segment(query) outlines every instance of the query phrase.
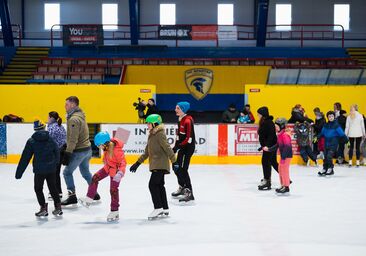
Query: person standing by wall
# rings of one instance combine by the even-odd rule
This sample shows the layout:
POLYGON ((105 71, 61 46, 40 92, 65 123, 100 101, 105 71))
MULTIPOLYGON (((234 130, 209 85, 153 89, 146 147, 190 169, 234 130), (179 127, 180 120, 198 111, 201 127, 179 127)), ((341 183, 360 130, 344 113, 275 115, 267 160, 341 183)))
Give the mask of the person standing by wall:
POLYGON ((156 114, 146 117, 146 122, 148 125, 149 134, 147 143, 144 154, 140 156, 137 162, 130 167, 130 172, 136 172, 137 168, 147 159, 149 158, 149 169, 151 173, 149 184, 149 188, 154 206, 154 209, 148 217, 148 220, 153 220, 160 216, 169 215, 169 210, 165 186, 165 175, 170 173, 169 158, 173 165, 173 170, 178 170, 179 166, 176 162, 176 157, 167 140, 161 116, 156 114))
MULTIPOLYGON (((66 131, 64 127, 62 125, 62 119, 60 118, 58 113, 54 111, 50 112, 49 112, 47 129, 51 138, 53 138, 57 145, 59 149, 60 155, 60 160, 57 165, 56 174, 56 187, 58 191, 60 198, 62 198, 62 190, 60 174, 61 166, 61 161, 63 158, 64 153, 66 148, 66 131)), ((49 199, 53 199, 52 198, 49 194, 49 199)))
POLYGON ((267 150, 277 144, 277 138, 275 129, 275 125, 273 122, 273 116, 270 116, 268 108, 265 106, 258 109, 257 111, 259 122, 258 133, 259 137, 259 141, 261 146, 260 150, 263 150, 262 156, 262 160, 263 178, 258 186, 258 190, 267 190, 271 189, 271 166, 278 172, 278 163, 276 157, 276 152, 267 150))
MULTIPOLYGON (((92 155, 91 144, 89 138, 89 131, 83 111, 79 107, 79 99, 75 96, 71 96, 66 99, 65 107, 67 114, 67 147, 63 157, 62 164, 66 166, 63 173, 68 192, 68 198, 62 201, 62 205, 78 204, 77 198, 75 192, 75 186, 73 177, 73 173, 78 166, 82 176, 90 186, 92 180, 92 176, 89 170, 89 162, 92 155)), ((100 197, 97 193, 94 199, 99 201, 100 197)))
POLYGON ((195 141, 194 121, 192 117, 186 113, 190 107, 190 102, 178 102, 175 109, 176 114, 179 120, 178 124, 177 137, 173 151, 178 152, 177 161, 179 165, 179 169, 175 173, 177 177, 178 181, 179 187, 176 191, 171 194, 174 197, 178 197, 183 195, 184 197, 179 199, 180 202, 187 202, 195 199, 193 195, 193 191, 190 176, 188 172, 190 160, 195 151, 195 147, 196 139, 195 141))
POLYGON ((352 167, 352 160, 353 156, 354 146, 356 146, 356 166, 359 167, 360 163, 361 148, 361 144, 362 138, 366 136, 365 132, 364 119, 362 115, 358 112, 358 105, 354 104, 353 104, 350 109, 350 114, 347 118, 346 123, 345 135, 349 138, 350 143, 349 156, 349 167, 352 167))

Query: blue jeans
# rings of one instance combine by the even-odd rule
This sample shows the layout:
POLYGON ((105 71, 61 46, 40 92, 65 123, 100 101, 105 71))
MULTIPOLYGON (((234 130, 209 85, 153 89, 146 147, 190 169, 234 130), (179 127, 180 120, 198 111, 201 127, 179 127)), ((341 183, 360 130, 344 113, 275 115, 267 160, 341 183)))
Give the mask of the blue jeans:
POLYGON ((73 176, 73 173, 78 166, 82 177, 88 182, 86 183, 91 184, 92 178, 92 176, 89 170, 89 162, 91 158, 92 154, 92 150, 90 148, 89 150, 80 152, 76 152, 72 153, 70 160, 69 165, 64 168, 63 174, 65 181, 68 190, 75 192, 75 188, 73 176))

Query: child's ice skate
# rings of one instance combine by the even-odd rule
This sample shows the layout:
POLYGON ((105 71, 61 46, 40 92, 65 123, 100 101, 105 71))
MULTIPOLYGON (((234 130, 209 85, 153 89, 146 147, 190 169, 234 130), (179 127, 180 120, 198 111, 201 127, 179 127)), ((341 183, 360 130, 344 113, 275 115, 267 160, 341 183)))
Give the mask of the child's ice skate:
POLYGON ((169 216, 169 209, 163 209, 163 212, 164 216, 169 216))
POLYGON ((174 192, 170 195, 173 197, 177 197, 183 195, 184 195, 184 188, 180 186, 179 187, 177 190, 177 191, 174 192))
POLYGON ((164 212, 163 208, 158 208, 160 209, 154 209, 150 214, 148 217, 148 220, 154 220, 158 218, 160 216, 164 214, 164 212))
POLYGON ((119 211, 112 211, 108 214, 107 219, 108 220, 106 221, 111 222, 119 220, 119 211))
POLYGON ((258 190, 270 190, 271 188, 271 182, 270 180, 262 179, 260 185, 258 185, 258 190))
POLYGON ((277 188, 275 191, 277 192, 275 193, 281 194, 283 195, 288 193, 290 192, 289 187, 283 186, 281 188, 277 188))
POLYGON ((53 209, 52 213, 54 216, 59 216, 63 215, 63 212, 61 208, 61 204, 57 204, 59 205, 56 205, 54 211, 53 209))
POLYGON ((85 207, 89 208, 92 203, 93 203, 93 199, 88 197, 83 197, 78 199, 79 203, 85 207))

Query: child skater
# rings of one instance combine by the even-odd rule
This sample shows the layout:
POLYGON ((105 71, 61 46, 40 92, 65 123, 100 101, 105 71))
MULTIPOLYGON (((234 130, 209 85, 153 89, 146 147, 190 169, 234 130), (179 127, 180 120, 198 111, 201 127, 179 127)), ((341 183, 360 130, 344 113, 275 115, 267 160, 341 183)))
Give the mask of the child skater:
POLYGON ((95 136, 94 141, 95 145, 104 151, 103 156, 104 165, 103 168, 93 175, 91 184, 89 186, 86 198, 80 198, 80 202, 84 205, 88 207, 92 204, 94 198, 97 192, 98 185, 99 181, 110 175, 111 211, 107 217, 107 221, 115 221, 119 219, 119 185, 121 180, 125 174, 126 162, 123 150, 124 143, 116 138, 110 138, 109 132, 100 132, 95 136))
POLYGON ((56 173, 57 165, 60 161, 59 148, 55 141, 50 136, 48 131, 45 131, 45 124, 39 120, 34 121, 34 133, 31 138, 27 141, 17 168, 15 178, 20 180, 32 157, 33 157, 34 186, 35 191, 40 208, 39 212, 34 214, 38 217, 43 217, 48 216, 48 205, 45 201, 45 198, 43 192, 43 186, 45 179, 53 200, 55 208, 52 212, 53 215, 58 216, 62 215, 61 203, 56 186, 56 173))
POLYGON ((149 157, 149 168, 151 173, 151 177, 149 183, 149 188, 154 206, 154 209, 148 217, 148 220, 153 220, 160 216, 169 215, 169 211, 165 187, 164 175, 170 173, 169 158, 173 165, 173 170, 176 171, 179 169, 179 164, 176 163, 176 157, 167 140, 161 116, 157 114, 152 114, 145 119, 148 126, 149 134, 147 143, 144 154, 140 156, 137 162, 130 167, 130 172, 136 172, 137 168, 149 157))
MULTIPOLYGON (((277 118, 275 121, 276 130, 278 134, 277 135, 277 145, 272 147, 272 148, 279 149, 281 159, 279 165, 279 171, 280 181, 281 187, 276 189, 275 191, 280 194, 286 193, 290 191, 289 186, 290 185, 289 170, 290 163, 293 156, 290 133, 288 129, 286 129, 287 120, 284 118, 277 118)), ((271 148, 268 149, 270 152, 271 148)))

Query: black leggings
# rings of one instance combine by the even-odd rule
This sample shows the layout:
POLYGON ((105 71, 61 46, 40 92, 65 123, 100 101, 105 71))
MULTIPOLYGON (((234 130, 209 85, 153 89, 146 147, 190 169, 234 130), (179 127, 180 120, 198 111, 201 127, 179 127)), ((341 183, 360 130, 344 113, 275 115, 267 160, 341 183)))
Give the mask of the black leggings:
POLYGON ((56 173, 54 172, 55 173, 45 174, 35 174, 34 179, 34 188, 37 198, 38 202, 40 206, 44 206, 45 204, 45 198, 43 193, 43 189, 44 181, 46 180, 48 188, 53 199, 55 205, 56 207, 59 203, 60 205, 60 200, 58 192, 56 186, 56 173))
POLYGON ((262 164, 264 179, 269 180, 271 179, 271 166, 278 172, 277 152, 277 151, 270 152, 266 151, 263 151, 262 158, 262 164))
POLYGON ((352 138, 350 137, 349 139, 350 143, 349 156, 349 160, 352 160, 354 148, 354 143, 356 140, 356 157, 358 161, 360 158, 360 148, 362 147, 360 147, 362 139, 362 137, 352 138))
POLYGON ((178 184, 182 187, 190 189, 192 192, 192 187, 190 177, 188 171, 190 160, 194 152, 194 147, 190 147, 192 148, 187 148, 179 150, 178 152, 177 161, 180 167, 178 171, 175 172, 176 175, 178 180, 178 184))
POLYGON ((164 177, 166 170, 153 170, 151 174, 150 180, 149 183, 149 188, 154 206, 154 209, 158 209, 162 208, 164 209, 168 209, 168 205, 165 187, 165 182, 164 177))

